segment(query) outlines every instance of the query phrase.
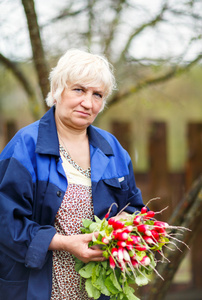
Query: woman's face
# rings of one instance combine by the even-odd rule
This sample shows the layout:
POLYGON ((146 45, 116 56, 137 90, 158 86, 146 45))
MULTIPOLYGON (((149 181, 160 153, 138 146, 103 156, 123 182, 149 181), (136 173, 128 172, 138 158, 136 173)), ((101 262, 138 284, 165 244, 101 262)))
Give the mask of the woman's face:
POLYGON ((61 96, 61 100, 55 104, 56 108, 55 112, 56 122, 64 126, 76 129, 82 130, 87 128, 91 124, 92 124, 99 112, 103 104, 104 99, 104 89, 102 86, 98 87, 87 87, 81 84, 73 84, 65 88, 61 96))

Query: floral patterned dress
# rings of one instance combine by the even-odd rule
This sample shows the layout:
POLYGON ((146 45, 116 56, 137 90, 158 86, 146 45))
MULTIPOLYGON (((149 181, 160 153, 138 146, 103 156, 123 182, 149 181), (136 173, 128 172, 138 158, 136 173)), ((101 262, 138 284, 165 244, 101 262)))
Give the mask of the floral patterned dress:
MULTIPOLYGON (((93 205, 92 200, 91 177, 91 169, 84 170, 75 163, 71 158, 64 148, 60 144, 60 153, 63 161, 63 165, 68 181, 68 187, 63 199, 61 206, 58 211, 55 220, 55 227, 58 233, 65 235, 73 235, 80 234, 80 228, 82 224, 82 218, 93 219, 93 205)), ((84 287, 84 281, 80 286, 80 277, 74 268, 75 264, 72 256, 69 252, 63 251, 53 251, 52 287, 52 291, 51 300, 86 300, 90 299, 87 294, 84 287)))

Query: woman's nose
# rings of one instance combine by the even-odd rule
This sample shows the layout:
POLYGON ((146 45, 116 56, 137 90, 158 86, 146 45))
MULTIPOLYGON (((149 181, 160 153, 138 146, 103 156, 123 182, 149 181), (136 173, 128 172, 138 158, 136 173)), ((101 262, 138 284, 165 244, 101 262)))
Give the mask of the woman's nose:
POLYGON ((86 93, 83 97, 82 105, 86 107, 87 108, 91 108, 92 106, 92 94, 90 93, 86 93))

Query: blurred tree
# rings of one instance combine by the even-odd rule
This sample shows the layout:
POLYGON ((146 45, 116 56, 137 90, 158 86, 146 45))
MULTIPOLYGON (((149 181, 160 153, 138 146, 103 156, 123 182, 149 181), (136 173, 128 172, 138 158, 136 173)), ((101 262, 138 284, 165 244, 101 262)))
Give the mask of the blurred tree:
POLYGON ((47 66, 45 55, 42 42, 41 40, 40 31, 38 24, 38 22, 34 4, 34 0, 22 0, 22 5, 23 5, 27 21, 28 28, 29 32, 30 40, 32 48, 33 55, 33 59, 38 77, 38 79, 41 90, 44 99, 46 97, 49 91, 49 82, 48 80, 49 70, 47 66))
POLYGON ((5 57, 5 56, 0 53, 0 60, 7 68, 11 70, 19 82, 22 86, 27 95, 29 104, 30 111, 34 118, 37 119, 40 117, 40 108, 36 93, 32 85, 31 81, 29 81, 23 72, 18 64, 5 57))
MULTIPOLYGON (((193 183, 190 189, 176 208, 173 213, 169 221, 170 225, 178 226, 182 228, 188 228, 183 233, 178 230, 173 230, 172 234, 178 237, 175 241, 178 251, 173 251, 174 247, 169 247, 165 249, 164 254, 166 259, 163 263, 158 265, 157 269, 162 278, 156 274, 153 278, 152 283, 145 299, 148 300, 164 300, 167 293, 171 284, 173 278, 181 262, 185 256, 187 251, 197 236, 197 234, 200 230, 200 226, 202 214, 202 178, 200 175, 197 180, 193 183)), ((200 284, 199 288, 202 286, 200 284)))
MULTIPOLYGON (((48 92, 48 75, 49 69, 45 57, 60 56, 67 48, 77 47, 105 54, 115 67, 116 77, 119 84, 119 90, 114 93, 109 102, 108 107, 124 99, 129 95, 137 92, 144 87, 164 81, 182 73, 201 61, 202 57, 200 44, 201 40, 202 3, 198 0, 185 0, 175 1, 171 0, 157 1, 151 5, 148 1, 141 2, 136 0, 81 0, 76 1, 70 0, 57 3, 51 1, 27 0, 21 0, 27 21, 32 50, 33 59, 42 95, 44 99, 48 92)), ((7 55, 0 55, 0 61, 5 64, 5 59, 9 61, 11 55, 17 59, 17 52, 9 50, 7 55)), ((18 77, 18 73, 13 69, 14 74, 18 77)), ((11 69, 14 64, 9 64, 11 69)), ((7 32, 5 37, 9 39, 7 32)), ((28 86, 33 85, 30 81, 28 86)))

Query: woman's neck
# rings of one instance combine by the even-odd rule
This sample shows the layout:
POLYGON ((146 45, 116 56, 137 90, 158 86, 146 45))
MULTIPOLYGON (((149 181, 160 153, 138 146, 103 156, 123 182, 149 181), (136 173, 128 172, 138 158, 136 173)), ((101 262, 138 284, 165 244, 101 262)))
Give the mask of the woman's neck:
POLYGON ((56 117, 57 118, 55 118, 58 135, 64 140, 71 142, 79 143, 83 141, 84 140, 86 140, 87 136, 87 128, 75 128, 70 126, 66 126, 60 119, 56 117))
POLYGON ((77 143, 79 144, 87 140, 87 130, 76 130, 67 128, 63 128, 59 127, 61 128, 57 128, 58 134, 59 137, 67 142, 73 143, 77 143))
POLYGON ((71 128, 66 127, 64 128, 61 126, 57 126, 58 136, 60 144, 62 145, 76 163, 85 170, 89 168, 90 166, 90 155, 89 142, 87 134, 87 129, 83 130, 75 130, 71 128))

